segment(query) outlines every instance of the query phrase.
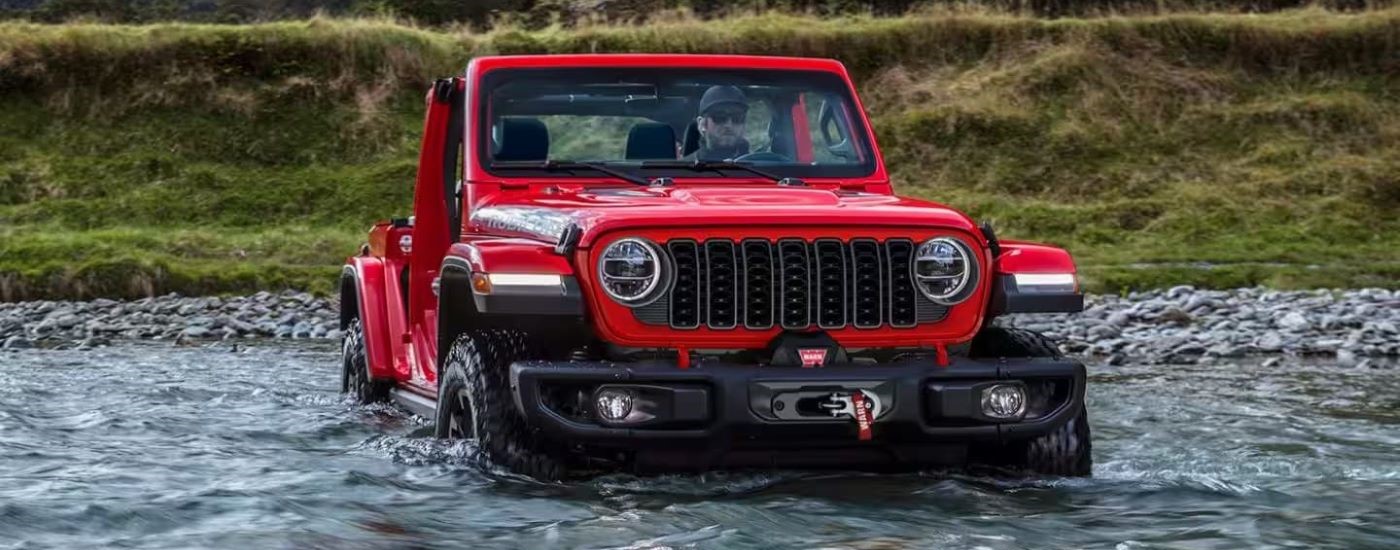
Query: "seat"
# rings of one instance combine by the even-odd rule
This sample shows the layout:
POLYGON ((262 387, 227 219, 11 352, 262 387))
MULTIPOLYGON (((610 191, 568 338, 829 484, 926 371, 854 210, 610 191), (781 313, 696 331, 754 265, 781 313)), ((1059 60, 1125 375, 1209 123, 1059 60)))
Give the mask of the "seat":
POLYGON ((629 130, 626 144, 625 159, 632 160, 656 160, 661 159, 672 160, 676 158, 676 143, 674 131, 669 125, 660 123, 638 123, 629 130))
POLYGON ((501 119, 502 129, 500 148, 494 156, 495 160, 509 161, 547 160, 550 142, 548 130, 544 123, 538 119, 525 117, 511 117, 501 119))
POLYGON ((682 157, 688 156, 700 148, 700 134, 696 121, 691 121, 687 126, 685 131, 681 154, 682 157))

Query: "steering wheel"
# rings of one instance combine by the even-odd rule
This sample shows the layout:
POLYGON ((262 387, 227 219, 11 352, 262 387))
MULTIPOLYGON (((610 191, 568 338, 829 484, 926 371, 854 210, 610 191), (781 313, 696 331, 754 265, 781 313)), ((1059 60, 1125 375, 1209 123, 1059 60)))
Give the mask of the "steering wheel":
POLYGON ((733 159, 734 162, 752 161, 763 162, 792 162, 792 159, 784 155, 770 151, 758 151, 741 155, 733 159))

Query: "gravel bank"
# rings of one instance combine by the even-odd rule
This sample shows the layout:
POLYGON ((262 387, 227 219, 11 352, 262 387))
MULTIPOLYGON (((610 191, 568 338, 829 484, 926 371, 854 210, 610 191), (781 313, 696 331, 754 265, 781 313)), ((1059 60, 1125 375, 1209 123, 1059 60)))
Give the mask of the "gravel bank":
MULTIPOLYGON (((1068 353, 1106 357, 1111 365, 1133 357, 1171 363, 1193 363, 1205 358, 1287 353, 1332 355, 1344 364, 1361 364, 1369 357, 1400 356, 1400 291, 1377 289, 1300 291, 1287 292, 1250 288, 1223 291, 1199 290, 1186 286, 1115 296, 1090 296, 1084 313, 1072 315, 1026 315, 1005 317, 997 322, 1040 331, 1058 340, 1068 353)), ((0 304, 0 347, 61 346, 101 346, 115 339, 160 339, 181 342, 251 338, 339 339, 337 303, 308 294, 289 291, 228 298, 167 296, 131 301, 97 300, 86 302, 38 301, 0 304)))
POLYGON ((112 339, 148 339, 187 342, 249 338, 339 339, 338 303, 306 293, 287 291, 279 293, 263 292, 241 297, 185 297, 175 294, 130 301, 100 299, 86 302, 43 301, 0 303, 0 347, 61 346, 97 346, 109 344, 112 339))
POLYGON ((1252 288, 1215 291, 1182 286, 1169 289, 1131 293, 1125 297, 1101 295, 1087 297, 1085 312, 1072 315, 1024 315, 1004 317, 999 323, 1041 331, 1060 342, 1063 349, 1069 353, 1107 357, 1108 364, 1118 364, 1131 357, 1166 363, 1194 363, 1204 358, 1272 354, 1310 354, 1335 356, 1341 364, 1361 364, 1368 357, 1400 356, 1400 292, 1382 289, 1287 291, 1252 288))

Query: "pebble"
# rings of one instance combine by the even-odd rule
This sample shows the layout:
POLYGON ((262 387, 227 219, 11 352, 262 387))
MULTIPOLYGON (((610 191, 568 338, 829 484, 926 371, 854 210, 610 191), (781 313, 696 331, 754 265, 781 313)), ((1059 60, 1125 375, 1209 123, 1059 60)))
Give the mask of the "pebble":
POLYGON ((139 339, 168 340, 183 345, 199 341, 270 337, 340 340, 338 303, 308 293, 288 291, 274 293, 266 291, 246 296, 220 297, 187 297, 176 294, 126 301, 99 299, 86 302, 42 301, 0 303, 0 348, 18 348, 52 344, 90 348, 108 345, 112 339, 139 339))
POLYGON ((1334 356, 1347 365, 1360 365, 1369 357, 1400 357, 1400 302, 1395 291, 1380 289, 1281 291, 1255 287, 1226 290, 1199 290, 1186 285, 1171 288, 1133 292, 1127 295, 1086 295, 1085 311, 1077 314, 1022 314, 999 317, 995 323, 1042 331, 1057 341, 1064 352, 1106 357, 1109 364, 1128 355, 1167 363, 1192 362, 1204 357, 1238 357, 1255 355, 1300 354, 1334 356))
MULTIPOLYGON (((1058 342, 1065 352, 1101 357, 1109 365, 1120 364, 1133 356, 1160 362, 1191 363, 1215 357, 1290 354, 1330 355, 1351 366, 1375 365, 1366 358, 1400 357, 1400 292, 1383 289, 1281 291, 1258 288, 1202 291, 1186 285, 1169 288, 1133 292, 1127 295, 1087 295, 1085 311, 1075 314, 1029 314, 1001 316, 995 323, 1040 331, 1058 342)), ((126 301, 101 299, 85 302, 43 301, 0 303, 0 348, 13 349, 55 344, 97 348, 117 339, 147 339, 189 344, 193 342, 255 338, 301 338, 336 341, 342 338, 337 301, 295 291, 262 292, 244 296, 187 297, 176 294, 126 301)))

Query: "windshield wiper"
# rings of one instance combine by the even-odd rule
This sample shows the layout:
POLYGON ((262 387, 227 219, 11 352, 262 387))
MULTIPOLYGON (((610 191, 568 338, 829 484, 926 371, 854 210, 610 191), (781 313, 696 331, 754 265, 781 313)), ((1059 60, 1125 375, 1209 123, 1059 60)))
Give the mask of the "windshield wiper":
POLYGON ((640 186, 649 186, 651 182, 643 177, 616 169, 597 162, 592 162, 550 159, 535 161, 495 161, 490 164, 490 168, 497 169, 535 169, 549 171, 560 171, 571 172, 575 170, 594 170, 640 186))
POLYGON ((684 160, 676 161, 642 161, 641 168, 681 168, 699 171, 721 171, 727 169, 743 170, 780 183, 787 178, 782 177, 746 164, 737 163, 732 161, 706 161, 697 159, 688 161, 684 160))

